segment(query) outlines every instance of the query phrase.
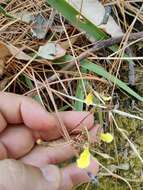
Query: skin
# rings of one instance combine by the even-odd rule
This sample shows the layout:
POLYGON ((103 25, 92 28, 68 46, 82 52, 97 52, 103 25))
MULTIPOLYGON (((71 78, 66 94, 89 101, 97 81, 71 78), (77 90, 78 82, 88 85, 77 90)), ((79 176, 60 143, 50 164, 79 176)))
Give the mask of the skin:
MULTIPOLYGON (((65 161, 71 158, 75 155, 75 152, 69 144, 51 147, 38 146, 35 142, 39 138, 46 141, 60 139, 61 138, 60 126, 56 116, 54 113, 49 113, 35 101, 26 97, 14 94, 0 92, 0 161, 0 190, 11 190, 11 187, 16 190, 25 190, 23 189, 32 190, 70 190, 75 186, 84 182, 88 182, 89 178, 85 170, 77 168, 76 164, 74 163, 60 169, 55 165, 65 161)), ((75 131, 76 133, 81 130, 81 126, 77 125, 82 121, 82 125, 87 127, 92 141, 96 139, 96 135, 99 125, 93 126, 94 121, 93 116, 87 112, 79 112, 71 111, 69 112, 60 112, 59 115, 68 131, 75 131)), ((98 173, 98 164, 92 160, 88 170, 94 174, 98 173)))

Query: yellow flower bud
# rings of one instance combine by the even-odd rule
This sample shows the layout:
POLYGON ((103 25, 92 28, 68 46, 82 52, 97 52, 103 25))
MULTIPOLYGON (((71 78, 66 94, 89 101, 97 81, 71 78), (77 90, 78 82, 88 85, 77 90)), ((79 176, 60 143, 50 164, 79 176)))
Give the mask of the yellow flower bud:
POLYGON ((113 135, 109 133, 101 133, 100 138, 103 142, 110 143, 113 141, 113 135))
POLYGON ((92 93, 90 93, 86 96, 85 101, 85 103, 88 105, 92 105, 93 103, 93 99, 94 97, 92 93))

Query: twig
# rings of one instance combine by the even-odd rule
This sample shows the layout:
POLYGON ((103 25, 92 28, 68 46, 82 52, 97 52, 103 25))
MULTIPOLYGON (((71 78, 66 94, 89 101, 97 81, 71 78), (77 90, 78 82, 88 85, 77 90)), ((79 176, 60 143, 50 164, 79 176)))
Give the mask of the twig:
POLYGON ((101 21, 100 25, 104 25, 107 24, 108 20, 109 20, 109 16, 110 16, 112 10, 112 6, 111 5, 107 5, 106 7, 105 5, 105 12, 102 22, 101 21))
MULTIPOLYGON (((80 62, 82 60, 86 58, 90 53, 94 53, 94 52, 107 47, 111 46, 115 44, 120 43, 125 36, 124 34, 123 36, 114 38, 111 38, 109 39, 96 42, 95 41, 95 45, 86 51, 82 53, 76 58, 76 61, 80 62)), ((139 32, 135 33, 131 33, 129 37, 129 41, 131 41, 139 39, 143 40, 143 32, 139 32)), ((60 70, 65 71, 72 68, 75 64, 75 60, 73 61, 72 61, 67 65, 60 70)), ((56 80, 57 78, 57 77, 55 74, 49 78, 48 81, 48 82, 52 82, 56 80)))
POLYGON ((56 15, 56 10, 54 9, 53 8, 49 17, 48 24, 48 29, 50 29, 53 24, 55 15, 56 15))
MULTIPOLYGON (((129 85, 134 85, 135 83, 135 64, 133 60, 130 60, 130 64, 128 64, 129 71, 128 76, 129 80, 128 78, 129 82, 129 85)), ((132 55, 132 50, 128 47, 126 50, 127 55, 130 57, 132 57, 133 53, 132 55)))

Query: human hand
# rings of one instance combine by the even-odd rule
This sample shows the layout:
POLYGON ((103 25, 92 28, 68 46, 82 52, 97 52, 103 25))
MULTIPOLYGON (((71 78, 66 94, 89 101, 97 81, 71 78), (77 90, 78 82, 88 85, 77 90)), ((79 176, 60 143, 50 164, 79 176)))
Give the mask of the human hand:
MULTIPOLYGON (((15 190, 61 190, 70 190, 74 186, 81 183, 89 181, 89 178, 87 174, 84 170, 77 168, 76 164, 72 164, 61 169, 60 169, 55 165, 69 159, 75 155, 75 152, 72 147, 68 144, 59 146, 51 147, 45 147, 36 145, 35 141, 39 138, 47 141, 61 138, 61 135, 59 131, 60 126, 55 113, 49 113, 41 107, 38 103, 33 100, 29 98, 13 94, 0 92, 0 97, 0 169, 0 190, 11 190, 12 187, 15 190)), ((93 127, 93 116, 86 112, 68 112, 63 112, 59 113, 60 117, 69 132, 75 129, 78 129, 77 125, 82 121, 82 125, 87 127, 90 130, 91 138, 95 139, 97 130, 99 126, 93 127)), ((89 167, 88 170, 94 174, 96 174, 98 170, 98 165, 93 161, 89 167)))

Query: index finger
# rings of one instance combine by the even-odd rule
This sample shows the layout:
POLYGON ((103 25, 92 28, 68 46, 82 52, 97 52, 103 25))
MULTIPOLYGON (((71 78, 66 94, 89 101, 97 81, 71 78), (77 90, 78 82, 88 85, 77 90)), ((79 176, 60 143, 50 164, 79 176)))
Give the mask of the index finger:
MULTIPOLYGON (((54 139, 59 137, 60 135, 58 130, 59 124, 59 123, 55 114, 49 113, 38 103, 35 101, 27 97, 22 96, 10 93, 2 93, 1 91, 0 96, 0 111, 5 119, 6 122, 10 124, 19 124, 23 123, 28 127, 34 130, 46 132, 46 135, 48 139, 54 139)), ((62 112, 58 114, 61 118, 64 124, 69 131, 75 128, 82 121, 83 125, 87 125, 87 128, 91 128, 93 125, 93 115, 92 115, 87 112, 79 112, 72 111, 68 112, 62 112)), ((1 126, 1 130, 5 127, 1 126)))

